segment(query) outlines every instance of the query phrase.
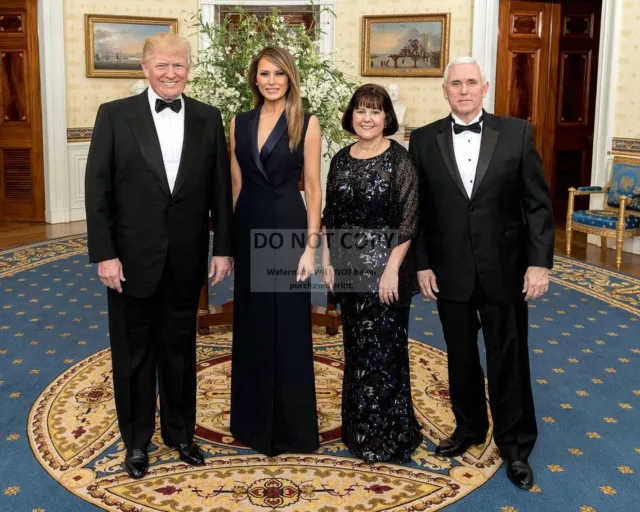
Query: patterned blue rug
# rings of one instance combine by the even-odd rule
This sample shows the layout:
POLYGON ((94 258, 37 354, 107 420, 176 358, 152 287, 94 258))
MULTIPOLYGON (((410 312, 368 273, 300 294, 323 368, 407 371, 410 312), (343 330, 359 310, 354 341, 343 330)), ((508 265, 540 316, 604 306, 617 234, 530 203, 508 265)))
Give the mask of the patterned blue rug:
MULTIPOLYGON (((351 457, 340 440, 340 386, 343 356, 340 340, 316 329, 314 339, 321 445, 317 454, 266 458, 243 447, 228 432, 231 335, 224 327, 198 339, 198 440, 208 458, 204 468, 189 468, 155 437, 151 453, 151 470, 144 480, 132 482, 122 468, 124 449, 117 430, 111 385, 105 293, 86 257, 86 236, 78 235, 0 252, 0 511, 254 511, 419 511, 432 510, 518 512, 532 511, 593 512, 639 510, 640 429, 640 280, 558 256, 548 296, 530 306, 530 341, 532 374, 540 436, 531 460, 537 482, 531 493, 518 490, 509 483, 492 441, 452 461, 433 456, 434 445, 451 432, 452 420, 448 399, 444 345, 434 304, 415 297, 410 328, 413 397, 425 440, 410 464, 403 466, 381 464, 370 466, 351 457)), ((212 290, 211 303, 220 304, 231 298, 232 286, 230 279, 212 290)), ((316 292, 313 302, 322 303, 325 295, 316 292)))

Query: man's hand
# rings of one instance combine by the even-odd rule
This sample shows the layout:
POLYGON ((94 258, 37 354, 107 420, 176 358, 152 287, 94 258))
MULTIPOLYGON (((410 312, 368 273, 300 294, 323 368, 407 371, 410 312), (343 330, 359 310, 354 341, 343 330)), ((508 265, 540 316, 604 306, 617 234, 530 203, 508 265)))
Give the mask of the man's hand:
POLYGON ((434 300, 438 300, 436 295, 439 291, 436 281, 436 277, 432 270, 427 270, 418 271, 418 277, 420 288, 424 296, 428 298, 434 300))
POLYGON ((122 293, 122 287, 121 282, 126 280, 123 273, 123 269, 119 258, 102 261, 98 263, 98 273, 100 280, 104 285, 121 293, 122 293))
POLYGON ((548 269, 544 267, 529 266, 527 270, 524 279, 524 285, 522 293, 525 293, 525 301, 536 300, 548 291, 549 282, 548 269))
POLYGON ((220 282, 223 278, 230 274, 233 268, 233 259, 229 257, 217 256, 212 256, 210 264, 210 270, 208 276, 211 280, 212 278, 211 285, 213 286, 220 282))

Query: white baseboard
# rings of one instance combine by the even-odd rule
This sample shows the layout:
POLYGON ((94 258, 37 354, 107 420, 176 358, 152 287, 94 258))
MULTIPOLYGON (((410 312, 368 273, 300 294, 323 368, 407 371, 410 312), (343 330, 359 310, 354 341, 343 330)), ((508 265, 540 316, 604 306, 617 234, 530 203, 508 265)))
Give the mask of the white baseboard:
POLYGON ((70 212, 70 222, 73 222, 86 220, 86 211, 84 205, 82 207, 76 208, 72 208, 70 212))
POLYGON ((90 145, 89 141, 68 143, 69 187, 69 195, 70 215, 71 221, 83 220, 86 218, 85 209, 84 183, 85 179, 86 164, 90 145))
POLYGON ((67 145, 67 154, 66 162, 68 166, 64 177, 67 187, 57 187, 55 191, 56 196, 54 201, 59 205, 68 205, 68 208, 59 208, 45 211, 45 219, 47 223, 53 224, 71 222, 85 220, 84 181, 87 157, 90 144, 89 140, 81 142, 69 142, 67 145))
POLYGON ((66 210, 45 210, 45 221, 50 224, 66 223, 70 221, 70 212, 66 210))

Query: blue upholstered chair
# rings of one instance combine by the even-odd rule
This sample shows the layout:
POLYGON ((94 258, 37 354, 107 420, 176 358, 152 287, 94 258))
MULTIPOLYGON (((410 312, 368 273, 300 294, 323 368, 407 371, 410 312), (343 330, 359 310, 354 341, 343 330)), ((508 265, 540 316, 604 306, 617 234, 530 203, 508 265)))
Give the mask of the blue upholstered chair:
POLYGON ((569 256, 571 252, 572 231, 576 231, 601 236, 602 252, 606 252, 607 238, 616 238, 616 266, 619 270, 622 259, 622 248, 624 239, 640 236, 640 159, 628 157, 614 157, 613 165, 609 182, 605 187, 594 186, 574 188, 569 188, 569 201, 567 213, 566 232, 566 252, 569 256), (606 194, 603 208, 598 210, 584 210, 574 211, 574 200, 576 195, 606 194))

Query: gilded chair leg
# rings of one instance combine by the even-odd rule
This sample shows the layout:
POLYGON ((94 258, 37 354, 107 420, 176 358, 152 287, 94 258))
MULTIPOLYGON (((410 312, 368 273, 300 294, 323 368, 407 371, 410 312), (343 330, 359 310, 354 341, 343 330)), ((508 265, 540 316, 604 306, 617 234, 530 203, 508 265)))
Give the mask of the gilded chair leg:
POLYGON ((626 196, 620 196, 620 203, 616 228, 616 266, 617 270, 620 270, 622 255, 623 241, 624 243, 625 214, 626 207, 629 200, 626 196))
POLYGON ((568 204, 566 218, 566 254, 569 256, 571 252, 572 232, 571 227, 573 214, 576 189, 572 187, 567 190, 569 191, 568 204))
POLYGON ((605 236, 601 236, 601 254, 604 258, 606 256, 607 250, 607 237, 605 236))
POLYGON ((616 270, 620 270, 621 263, 622 259, 622 252, 623 244, 624 240, 621 238, 617 238, 616 241, 616 270))

